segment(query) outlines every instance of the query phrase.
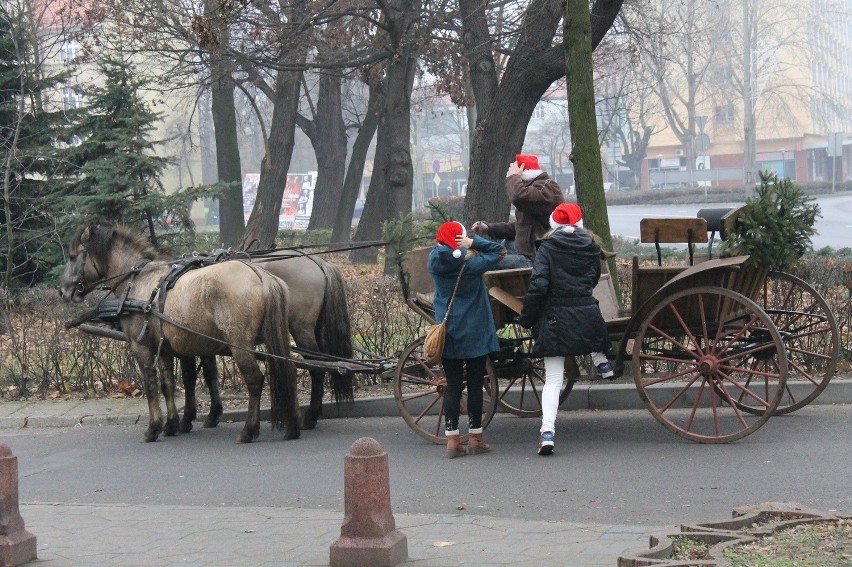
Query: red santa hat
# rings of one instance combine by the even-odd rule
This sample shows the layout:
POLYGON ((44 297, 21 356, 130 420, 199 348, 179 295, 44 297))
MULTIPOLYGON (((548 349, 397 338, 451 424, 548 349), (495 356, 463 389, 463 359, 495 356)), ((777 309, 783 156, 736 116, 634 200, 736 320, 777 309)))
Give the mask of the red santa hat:
POLYGON ((523 166, 525 170, 540 170, 540 168, 537 156, 533 155, 518 154, 516 157, 516 162, 518 166, 523 166))
POLYGON ((529 181, 534 179, 543 173, 540 167, 538 157, 534 155, 517 154, 516 157, 516 162, 519 167, 524 166, 521 173, 522 179, 529 181))
POLYGON ((583 226, 582 215, 582 209, 575 203, 562 203, 556 207, 550 217, 550 224, 551 228, 557 228, 567 226, 583 226))
POLYGON ((457 258, 461 257, 462 252, 458 249, 458 245, 456 241, 456 236, 466 236, 466 229, 462 224, 456 221, 449 221, 442 224, 439 228, 436 234, 436 241, 440 244, 448 245, 453 251, 453 256, 457 258))

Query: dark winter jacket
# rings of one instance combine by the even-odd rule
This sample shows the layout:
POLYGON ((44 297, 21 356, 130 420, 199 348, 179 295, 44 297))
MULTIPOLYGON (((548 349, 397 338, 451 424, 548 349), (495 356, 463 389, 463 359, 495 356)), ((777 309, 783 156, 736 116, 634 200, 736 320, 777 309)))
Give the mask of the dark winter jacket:
POLYGON ((593 352, 609 352, 611 345, 605 323, 593 291, 601 275, 601 250, 586 231, 572 227, 563 227, 552 232, 541 241, 533 265, 530 287, 524 299, 523 310, 519 320, 522 327, 531 328, 536 341, 531 354, 538 356, 569 356, 584 355, 593 352))
POLYGON ((506 252, 502 245, 474 235, 472 249, 479 254, 472 254, 465 260, 464 248, 462 258, 453 257, 451 247, 442 244, 435 247, 430 253, 427 264, 429 272, 435 285, 434 304, 436 322, 442 321, 455 286, 459 270, 466 264, 447 323, 447 333, 443 357, 453 359, 465 359, 479 357, 499 349, 499 345, 487 291, 482 280, 483 273, 494 268, 506 252))
POLYGON ((560 186, 543 172, 531 180, 524 180, 521 174, 508 176, 506 180, 506 193, 511 203, 516 209, 516 221, 504 223, 488 223, 488 235, 495 240, 507 239, 514 240, 517 253, 531 259, 535 257, 535 242, 550 230, 549 221, 550 215, 557 206, 565 201, 560 186))

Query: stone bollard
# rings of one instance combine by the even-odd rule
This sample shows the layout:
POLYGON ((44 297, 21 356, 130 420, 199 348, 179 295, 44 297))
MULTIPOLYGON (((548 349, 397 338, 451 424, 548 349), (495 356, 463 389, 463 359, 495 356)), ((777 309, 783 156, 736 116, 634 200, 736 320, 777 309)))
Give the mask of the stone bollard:
POLYGON ((36 536, 26 531, 24 527, 24 521, 20 514, 18 494, 18 476, 17 459, 7 445, 0 443, 0 564, 4 567, 12 567, 21 565, 37 558, 37 547, 36 536))
POLYGON ((345 515, 341 530, 341 535, 330 547, 330 567, 390 567, 405 561, 408 556, 406 535, 395 529, 395 523, 390 506, 388 455, 374 438, 364 437, 354 442, 344 462, 344 485, 345 515))

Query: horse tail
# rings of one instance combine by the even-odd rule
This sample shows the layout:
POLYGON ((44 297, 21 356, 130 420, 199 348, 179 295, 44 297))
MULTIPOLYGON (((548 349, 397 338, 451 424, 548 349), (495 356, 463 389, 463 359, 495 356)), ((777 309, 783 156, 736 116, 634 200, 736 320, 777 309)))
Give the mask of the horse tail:
POLYGON ((290 336, 288 324, 289 292, 284 281, 262 270, 254 269, 262 281, 266 311, 261 331, 261 338, 271 356, 267 357, 269 373, 271 408, 271 421, 274 428, 282 430, 286 424, 289 431, 298 426, 297 376, 295 367, 290 359, 290 336))
MULTIPOLYGON (((326 283, 323 304, 316 326, 315 335, 319 347, 319 351, 337 357, 349 359, 353 359, 353 347, 351 321, 346 296, 345 282, 341 271, 329 261, 318 262, 325 276, 326 283)), ((336 402, 353 400, 354 396, 353 373, 331 372, 333 395, 336 402)))

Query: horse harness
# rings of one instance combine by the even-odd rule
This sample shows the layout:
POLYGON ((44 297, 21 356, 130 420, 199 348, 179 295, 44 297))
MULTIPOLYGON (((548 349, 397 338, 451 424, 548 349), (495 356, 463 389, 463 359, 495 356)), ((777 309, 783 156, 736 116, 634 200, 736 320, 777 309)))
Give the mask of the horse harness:
MULTIPOLYGON (((165 319, 164 308, 168 290, 172 289, 179 278, 186 273, 191 270, 220 262, 229 253, 224 250, 214 250, 212 255, 195 255, 191 257, 178 259, 171 264, 170 269, 161 279, 157 286, 153 289, 149 300, 134 299, 128 297, 136 277, 152 260, 147 258, 141 260, 130 269, 119 281, 129 280, 122 298, 103 298, 94 310, 66 324, 68 328, 78 326, 83 323, 96 320, 115 326, 123 315, 138 313, 149 314, 153 312, 158 316, 165 319), (158 311, 154 312, 154 300, 159 296, 157 307, 158 311)), ((147 330, 147 322, 139 339, 141 340, 147 330)))

